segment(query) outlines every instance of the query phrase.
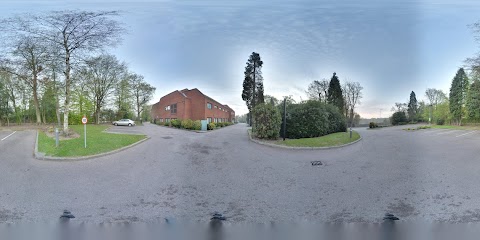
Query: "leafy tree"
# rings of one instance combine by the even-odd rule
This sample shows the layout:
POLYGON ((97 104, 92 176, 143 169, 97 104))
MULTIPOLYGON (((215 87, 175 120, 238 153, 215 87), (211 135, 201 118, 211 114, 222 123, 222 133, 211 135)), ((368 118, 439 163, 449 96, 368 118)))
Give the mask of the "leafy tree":
POLYGON ((425 95, 429 101, 429 112, 427 117, 426 118, 426 119, 430 119, 431 122, 432 120, 431 118, 435 115, 434 112, 436 111, 437 107, 438 104, 442 102, 447 98, 444 92, 443 91, 431 88, 430 88, 426 90, 425 95))
POLYGON ((416 121, 420 122, 424 122, 427 121, 428 118, 429 108, 428 109, 424 101, 420 101, 419 103, 418 101, 418 107, 416 117, 416 121))
POLYGON ((418 104, 415 93, 413 90, 410 94, 410 97, 408 105, 408 109, 407 109, 409 121, 416 121, 417 117, 418 108, 418 104))
POLYGON ((457 72, 454 78, 453 78, 450 90, 450 94, 449 98, 450 100, 450 111, 452 115, 453 119, 457 124, 461 125, 461 121, 463 116, 464 116, 466 95, 468 88, 468 78, 463 68, 460 68, 457 72))
POLYGON ((114 55, 102 55, 86 60, 86 66, 81 71, 87 80, 87 86, 93 95, 95 106, 95 113, 96 123, 100 124, 100 117, 101 109, 110 97, 119 81, 124 78, 127 73, 127 68, 126 63, 119 61, 114 55))
POLYGON ((43 122, 44 124, 49 123, 54 123, 56 119, 55 120, 56 113, 55 115, 56 109, 56 95, 55 90, 56 90, 53 82, 45 82, 44 87, 44 92, 41 98, 40 103, 40 108, 42 116, 43 122))
POLYGON ((68 133, 69 115, 70 108, 72 79, 71 77, 73 64, 78 63, 87 55, 95 51, 114 46, 121 41, 121 35, 125 31, 120 22, 111 18, 120 15, 115 11, 96 11, 98 12, 66 10, 67 11, 55 11, 45 14, 26 14, 14 19, 21 22, 22 29, 20 33, 25 33, 30 35, 39 41, 43 42, 55 49, 60 53, 58 56, 63 63, 62 71, 64 75, 64 102, 63 106, 64 118, 63 129, 65 133, 68 133))
POLYGON ((245 76, 243 84, 242 99, 245 101, 250 113, 257 103, 264 103, 263 88, 263 79, 261 69, 263 65, 263 61, 261 61, 260 55, 254 51, 249 57, 248 61, 247 61, 244 73, 245 76))
POLYGON ((443 122, 447 122, 451 121, 451 117, 449 104, 449 100, 448 99, 444 99, 446 100, 438 104, 433 116, 435 120, 435 123, 443 122))
POLYGON ((281 118, 280 113, 274 105, 262 103, 258 105, 253 109, 253 113, 255 124, 254 131, 253 131, 256 137, 264 139, 276 139, 279 137, 281 122, 281 118))
POLYGON ((264 98, 265 103, 268 103, 272 105, 272 106, 276 106, 280 103, 278 99, 270 95, 265 95, 264 98))
POLYGON ((470 87, 468 91, 466 102, 466 107, 469 119, 478 120, 476 121, 480 120, 480 81, 478 80, 474 80, 470 87))
POLYGON ((341 87, 340 82, 335 72, 334 72, 329 84, 329 86, 327 94, 327 102, 332 105, 337 107, 342 114, 344 111, 344 100, 341 87))
POLYGON ((400 112, 406 112, 407 110, 407 104, 405 103, 400 103, 396 102, 394 107, 392 107, 391 111, 400 112))
POLYGON ((130 78, 131 83, 130 85, 132 89, 132 94, 134 98, 135 103, 135 107, 137 114, 137 118, 140 119, 141 114, 145 109, 146 105, 152 98, 155 91, 155 87, 152 86, 145 81, 143 76, 136 74, 131 74, 130 78))
POLYGON ((317 100, 325 102, 327 102, 327 92, 329 85, 329 81, 324 79, 320 81, 316 80, 315 80, 308 86, 308 90, 306 92, 310 100, 317 100))
POLYGON ((408 122, 406 115, 404 111, 400 111, 396 112, 392 115, 391 120, 392 125, 395 125, 404 124, 408 122))

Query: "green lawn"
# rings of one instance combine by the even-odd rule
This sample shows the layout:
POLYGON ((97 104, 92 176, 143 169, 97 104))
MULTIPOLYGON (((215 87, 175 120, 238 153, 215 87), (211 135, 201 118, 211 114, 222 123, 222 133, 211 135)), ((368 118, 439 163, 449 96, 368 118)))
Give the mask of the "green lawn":
POLYGON ((109 127, 104 125, 87 125, 87 148, 84 148, 84 132, 83 125, 71 125, 70 128, 81 135, 79 138, 60 141, 58 149, 55 146, 55 139, 48 137, 44 132, 39 132, 38 143, 38 151, 44 153, 48 156, 64 157, 81 156, 87 156, 111 151, 135 143, 147 137, 143 135, 114 134, 101 132, 109 127))
POLYGON ((296 147, 328 147, 341 145, 349 143, 357 140, 361 137, 357 132, 353 131, 352 137, 350 140, 349 133, 343 132, 335 133, 315 138, 290 139, 287 139, 284 141, 281 139, 274 142, 276 144, 289 146, 296 147))
POLYGON ((431 128, 444 129, 449 129, 466 130, 480 130, 480 126, 466 126, 448 125, 431 125, 431 128))

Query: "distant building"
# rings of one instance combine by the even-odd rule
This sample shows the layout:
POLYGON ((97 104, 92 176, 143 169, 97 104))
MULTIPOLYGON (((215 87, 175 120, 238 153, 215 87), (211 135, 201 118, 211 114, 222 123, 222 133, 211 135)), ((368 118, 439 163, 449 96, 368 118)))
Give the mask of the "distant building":
POLYGON ((168 122, 174 119, 206 120, 209 122, 233 122, 235 117, 235 113, 228 105, 224 105, 207 96, 197 89, 186 89, 174 91, 160 98, 160 101, 152 106, 151 115, 152 119, 156 119, 157 122, 168 122))

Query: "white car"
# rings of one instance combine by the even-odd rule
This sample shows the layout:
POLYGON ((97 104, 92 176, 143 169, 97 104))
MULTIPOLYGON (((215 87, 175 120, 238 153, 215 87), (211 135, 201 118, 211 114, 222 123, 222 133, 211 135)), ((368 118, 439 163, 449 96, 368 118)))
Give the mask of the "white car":
POLYGON ((112 122, 113 125, 118 126, 134 126, 135 124, 136 123, 132 120, 128 119, 120 119, 120 120, 112 122))

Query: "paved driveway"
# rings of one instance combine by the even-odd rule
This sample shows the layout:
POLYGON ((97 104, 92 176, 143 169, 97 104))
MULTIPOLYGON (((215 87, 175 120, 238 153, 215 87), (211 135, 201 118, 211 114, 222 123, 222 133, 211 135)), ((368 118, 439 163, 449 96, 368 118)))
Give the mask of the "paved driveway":
POLYGON ((249 141, 246 134, 247 126, 240 124, 207 133, 196 133, 147 124, 133 128, 148 135, 152 138, 137 146, 114 155, 78 162, 54 162, 34 160, 32 155, 35 133, 26 131, 18 132, 0 143, 0 222, 41 220, 56 221, 63 209, 69 209, 77 216, 76 221, 108 222, 125 221, 154 221, 169 217, 180 219, 207 221, 211 212, 220 211, 233 222, 246 221, 260 222, 277 221, 355 221, 378 222, 386 212, 391 212, 405 220, 476 221, 480 221, 480 212, 478 202, 480 195, 480 165, 479 152, 480 132, 454 132, 450 130, 427 130, 407 132, 395 127, 376 130, 358 129, 364 139, 358 143, 345 148, 326 150, 288 150, 259 145, 249 141), (323 166, 311 166, 310 161, 322 160, 323 166))

